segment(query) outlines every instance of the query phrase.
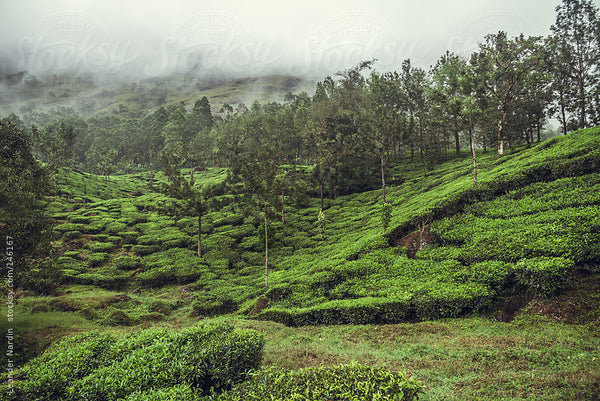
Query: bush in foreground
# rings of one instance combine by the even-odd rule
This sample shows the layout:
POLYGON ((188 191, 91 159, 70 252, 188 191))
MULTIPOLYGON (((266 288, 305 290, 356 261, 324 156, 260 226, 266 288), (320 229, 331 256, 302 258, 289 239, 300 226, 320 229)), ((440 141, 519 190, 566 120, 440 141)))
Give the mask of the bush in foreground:
POLYGON ((408 401, 415 400, 423 387, 422 383, 401 373, 391 372, 384 369, 353 364, 336 367, 309 368, 290 372, 272 369, 258 372, 249 380, 236 386, 231 390, 222 394, 207 398, 216 401, 237 401, 268 400, 274 401, 303 400, 325 401, 330 400, 393 401, 408 401))
POLYGON ((233 326, 222 324, 206 324, 178 332, 161 329, 142 330, 119 339, 111 335, 95 333, 80 335, 62 341, 26 365, 15 374, 19 379, 15 387, 15 392, 9 400, 99 400, 108 401, 126 398, 137 392, 166 393, 178 393, 172 388, 179 386, 185 394, 187 386, 198 394, 207 394, 212 390, 221 391, 242 380, 248 370, 257 369, 261 363, 264 340, 257 332, 248 330, 234 330, 233 326))

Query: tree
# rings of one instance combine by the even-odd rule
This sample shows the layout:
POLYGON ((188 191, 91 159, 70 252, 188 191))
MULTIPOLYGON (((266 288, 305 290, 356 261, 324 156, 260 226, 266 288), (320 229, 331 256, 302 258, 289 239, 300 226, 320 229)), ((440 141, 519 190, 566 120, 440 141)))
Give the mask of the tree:
POLYGON ((386 191, 385 168, 389 161, 389 156, 396 134, 401 128, 403 120, 403 115, 402 90, 400 78, 397 72, 381 74, 373 72, 369 82, 369 111, 365 119, 371 120, 367 129, 373 146, 376 150, 380 162, 382 197, 382 201, 385 206, 386 203, 386 191))
POLYGON ((43 197, 51 192, 52 187, 49 172, 36 161, 31 152, 31 146, 25 131, 9 121, 2 119, 0 123, 0 232, 1 238, 8 248, 6 252, 2 252, 2 258, 5 266, 11 266, 8 271, 8 276, 11 281, 9 285, 11 289, 23 284, 36 265, 35 260, 49 255, 50 245, 51 221, 45 216, 44 209, 41 203, 43 197))
POLYGON ((177 199, 183 200, 188 210, 195 214, 198 219, 198 226, 197 257, 202 258, 202 217, 210 207, 216 191, 216 186, 204 186, 196 187, 192 176, 189 182, 183 175, 179 167, 179 163, 174 160, 173 155, 163 152, 161 160, 161 166, 163 171, 169 180, 168 184, 164 187, 165 192, 177 199))
POLYGON ((513 39, 508 39, 506 33, 502 31, 496 34, 487 35, 484 42, 480 43, 480 50, 472 55, 471 64, 480 82, 497 104, 498 118, 497 130, 498 156, 502 157, 505 153, 505 126, 507 114, 516 94, 520 91, 529 73, 533 70, 541 66, 540 38, 536 37, 526 38, 522 35, 513 39))
POLYGON ((238 127, 245 135, 237 148, 237 157, 231 160, 232 165, 229 171, 228 181, 234 184, 240 184, 237 188, 241 193, 247 207, 262 210, 265 246, 265 286, 268 287, 269 261, 269 220, 277 206, 280 190, 278 186, 277 179, 279 168, 277 157, 275 132, 270 130, 264 112, 259 105, 253 105, 252 109, 239 116, 239 123, 238 127))
POLYGON ((560 81, 560 91, 565 95, 571 93, 575 95, 561 100, 571 106, 572 110, 576 110, 578 117, 578 128, 584 128, 588 127, 588 117, 590 104, 592 103, 595 89, 599 83, 600 67, 600 21, 598 8, 594 4, 592 0, 563 0, 561 4, 555 8, 557 13, 555 24, 551 28, 554 37, 555 67, 556 79, 560 81))
POLYGON ((460 80, 466 65, 466 61, 453 53, 446 52, 438 61, 432 70, 433 85, 432 90, 432 94, 436 99, 441 109, 442 117, 444 126, 449 128, 454 133, 455 151, 457 156, 460 156, 460 141, 459 134, 461 130, 461 111, 463 98, 460 86, 460 80))

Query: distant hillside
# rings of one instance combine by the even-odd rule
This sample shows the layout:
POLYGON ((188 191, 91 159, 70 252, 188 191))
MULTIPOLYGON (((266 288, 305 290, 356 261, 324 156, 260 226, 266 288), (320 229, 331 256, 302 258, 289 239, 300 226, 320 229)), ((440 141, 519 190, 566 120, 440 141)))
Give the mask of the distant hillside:
POLYGON ((187 76, 156 77, 135 82, 126 82, 119 79, 104 79, 81 76, 56 75, 40 78, 31 75, 26 72, 0 75, 0 115, 7 115, 11 113, 22 114, 34 111, 40 111, 60 107, 68 107, 83 115, 89 115, 109 112, 123 106, 135 106, 140 109, 151 109, 165 103, 175 103, 184 102, 188 108, 192 107, 195 100, 200 96, 207 96, 216 113, 225 102, 234 107, 241 103, 250 106, 255 100, 263 103, 271 101, 281 102, 288 91, 295 93, 303 91, 310 93, 315 89, 313 83, 298 77, 275 75, 234 79, 204 79, 187 76))

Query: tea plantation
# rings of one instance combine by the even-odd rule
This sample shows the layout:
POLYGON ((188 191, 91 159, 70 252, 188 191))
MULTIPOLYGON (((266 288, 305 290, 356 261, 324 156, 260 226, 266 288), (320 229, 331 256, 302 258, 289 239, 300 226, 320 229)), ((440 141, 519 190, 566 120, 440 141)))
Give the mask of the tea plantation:
MULTIPOLYGON (((261 236, 261 215, 249 212, 231 195, 223 194, 201 220, 202 257, 197 256, 198 217, 187 213, 182 202, 158 191, 164 176, 143 174, 103 177, 63 168, 57 176, 58 193, 47 200, 46 212, 55 219, 53 247, 57 256, 54 276, 40 275, 35 284, 40 293, 60 282, 52 296, 23 293, 18 302, 14 326, 24 345, 15 351, 17 363, 11 400, 187 400, 315 399, 410 400, 420 395, 426 399, 465 399, 486 397, 485 387, 472 388, 454 377, 469 378, 467 372, 445 371, 443 381, 433 367, 409 362, 431 357, 433 350, 407 352, 385 369, 377 366, 383 359, 358 353, 349 358, 340 339, 359 328, 373 334, 379 327, 405 330, 422 339, 419 327, 429 324, 452 325, 447 317, 466 324, 462 337, 487 325, 514 331, 514 342, 539 340, 528 333, 541 325, 540 332, 563 322, 535 320, 531 305, 548 305, 570 293, 577 283, 597 283, 600 258, 600 128, 592 128, 549 140, 528 149, 519 149, 500 159, 492 154, 479 154, 479 182, 473 187, 472 159, 452 159, 429 170, 405 161, 392 166, 398 183, 386 191, 392 210, 388 231, 381 227, 380 189, 325 200, 324 220, 319 221, 319 199, 307 198, 286 206, 285 222, 274 221, 269 247, 269 288, 264 287, 264 240, 261 236), (285 365, 295 356, 284 357, 287 338, 313 329, 329 332, 330 347, 312 363, 285 365), (320 325, 344 325, 339 328, 313 328, 320 325), (84 332, 60 341, 64 335, 84 332), (271 368, 260 370, 261 362, 271 368)), ((600 309, 593 297, 589 319, 560 330, 574 330, 583 339, 569 347, 582 361, 557 359, 556 376, 563 369, 575 374, 570 392, 549 379, 534 387, 532 400, 579 394, 580 399, 593 399, 600 376, 599 332, 593 329, 600 321, 600 309)), ((496 389, 515 388, 502 399, 521 399, 529 386, 516 376, 494 384, 496 389)), ((217 168, 195 173, 197 185, 224 181, 228 172, 217 168)), ((527 359, 522 363, 538 374, 549 367, 548 360, 527 359)), ((396 338, 381 345, 402 348, 402 342, 396 338)), ((445 360, 446 347, 435 358, 445 360)), ((316 339, 305 339, 309 349, 316 339)))

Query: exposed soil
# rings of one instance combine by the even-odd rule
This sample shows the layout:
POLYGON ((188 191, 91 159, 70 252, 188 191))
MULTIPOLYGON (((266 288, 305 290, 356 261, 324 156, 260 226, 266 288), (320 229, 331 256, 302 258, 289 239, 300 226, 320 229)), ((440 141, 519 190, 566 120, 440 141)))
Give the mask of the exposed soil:
POLYGON ((520 313, 538 314, 556 321, 572 324, 585 324, 600 325, 600 274, 588 276, 583 275, 576 277, 572 288, 563 294, 551 299, 534 299, 525 306, 520 313))
POLYGON ((408 252, 408 257, 415 258, 417 252, 423 249, 434 242, 434 239, 430 231, 430 225, 426 225, 423 229, 415 231, 395 241, 394 246, 399 247, 401 246, 407 248, 408 252))

